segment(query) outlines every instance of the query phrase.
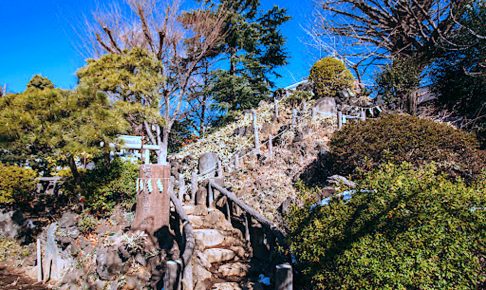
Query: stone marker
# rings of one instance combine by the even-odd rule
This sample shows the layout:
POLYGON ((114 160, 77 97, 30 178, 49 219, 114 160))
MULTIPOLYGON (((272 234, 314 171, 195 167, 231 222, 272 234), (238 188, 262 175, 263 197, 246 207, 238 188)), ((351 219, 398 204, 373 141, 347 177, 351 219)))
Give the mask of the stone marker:
POLYGON ((207 152, 200 156, 198 163, 199 174, 202 175, 200 174, 208 175, 208 177, 215 177, 216 175, 217 167, 219 158, 217 154, 212 152, 207 152))
POLYGON ((134 230, 145 230, 153 235, 158 230, 165 226, 169 226, 170 202, 169 190, 170 172, 170 165, 149 164, 151 165, 142 165, 140 168, 139 178, 137 181, 137 201, 135 217, 131 227, 134 230))
POLYGON ((335 99, 331 97, 325 97, 316 101, 316 103, 314 107, 316 111, 316 113, 322 116, 335 116, 337 112, 337 107, 335 99))

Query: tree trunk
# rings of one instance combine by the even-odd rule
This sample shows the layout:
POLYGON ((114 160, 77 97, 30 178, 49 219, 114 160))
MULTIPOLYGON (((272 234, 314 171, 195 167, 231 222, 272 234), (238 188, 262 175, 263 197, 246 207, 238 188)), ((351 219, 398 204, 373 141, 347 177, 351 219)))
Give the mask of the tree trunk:
POLYGON ((170 130, 170 126, 167 126, 162 128, 162 137, 159 144, 160 147, 158 157, 158 164, 163 164, 163 165, 167 164, 168 148, 169 136, 170 130))
POLYGON ((73 176, 76 183, 77 184, 79 185, 81 180, 81 178, 79 172, 78 172, 76 164, 73 156, 71 154, 68 158, 68 164, 71 172, 73 176))

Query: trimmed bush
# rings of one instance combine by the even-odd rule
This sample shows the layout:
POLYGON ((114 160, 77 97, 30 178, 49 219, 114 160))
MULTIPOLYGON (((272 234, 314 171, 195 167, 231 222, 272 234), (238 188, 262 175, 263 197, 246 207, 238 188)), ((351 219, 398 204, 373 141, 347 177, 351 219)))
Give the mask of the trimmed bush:
POLYGON ((377 171, 366 175, 363 181, 359 182, 357 191, 348 202, 340 198, 333 198, 327 206, 309 209, 310 201, 302 208, 296 207, 287 218, 290 230, 288 239, 291 246, 291 250, 298 260, 297 264, 304 276, 301 289, 479 289, 484 276, 481 265, 484 255, 484 228, 486 224, 486 215, 484 215, 486 182, 485 175, 474 186, 468 186, 460 180, 452 181, 443 175, 438 175, 434 165, 430 165, 418 170, 411 164, 403 163, 402 165, 384 164, 377 171))
POLYGON ((478 175, 485 166, 484 152, 479 151, 479 144, 473 135, 444 124, 407 115, 400 115, 386 115, 378 119, 370 119, 365 122, 347 124, 342 130, 336 132, 331 141, 330 149, 333 166, 333 172, 342 175, 356 174, 359 169, 366 171, 375 169, 378 165, 389 162, 398 163, 409 162, 417 166, 423 165, 433 161, 437 163, 438 170, 454 177, 459 176, 470 179, 478 175))
POLYGON ((311 69, 309 78, 314 83, 314 93, 317 98, 324 97, 335 97, 340 90, 353 87, 354 83, 354 78, 350 71, 345 66, 343 62, 335 58, 327 57, 316 62, 311 69))
POLYGON ((120 159, 115 159, 108 165, 98 163, 95 169, 86 171, 82 176, 81 184, 82 188, 84 202, 86 209, 93 214, 98 215, 102 215, 110 213, 117 204, 123 205, 129 209, 135 203, 136 189, 136 181, 138 177, 138 173, 139 165, 124 161, 120 159))
POLYGON ((0 162, 0 205, 11 205, 15 203, 21 203, 25 201, 30 199, 31 195, 35 190, 36 186, 35 178, 37 177, 37 173, 33 170, 29 168, 25 168, 14 165, 5 165, 0 162))

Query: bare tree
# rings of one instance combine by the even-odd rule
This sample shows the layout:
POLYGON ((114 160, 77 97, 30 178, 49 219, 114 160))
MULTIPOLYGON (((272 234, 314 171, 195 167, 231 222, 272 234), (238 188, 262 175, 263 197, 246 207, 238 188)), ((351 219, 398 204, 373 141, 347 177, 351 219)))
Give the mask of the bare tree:
POLYGON ((176 0, 172 1, 154 0, 125 0, 126 7, 113 6, 102 13, 95 13, 95 24, 90 26, 92 40, 96 53, 122 53, 125 49, 142 48, 148 51, 161 62, 162 66, 163 83, 161 84, 159 106, 161 114, 165 121, 163 127, 155 124, 144 123, 144 129, 151 143, 159 146, 158 157, 158 164, 165 164, 167 160, 167 152, 170 132, 174 123, 186 117, 191 103, 189 89, 198 82, 198 72, 201 67, 201 62, 214 51, 214 48, 223 40, 224 9, 218 12, 200 9, 197 13, 184 13, 180 8, 180 3, 176 0))
POLYGON ((396 57, 414 57, 422 67, 426 66, 430 58, 429 53, 436 48, 446 46, 450 49, 464 49, 464 44, 454 42, 450 37, 454 28, 461 24, 457 21, 472 0, 371 0, 367 1, 357 0, 318 0, 319 7, 315 16, 316 21, 312 27, 306 30, 313 45, 325 51, 342 59, 347 65, 353 69, 359 80, 370 66, 381 64, 388 59, 396 57))

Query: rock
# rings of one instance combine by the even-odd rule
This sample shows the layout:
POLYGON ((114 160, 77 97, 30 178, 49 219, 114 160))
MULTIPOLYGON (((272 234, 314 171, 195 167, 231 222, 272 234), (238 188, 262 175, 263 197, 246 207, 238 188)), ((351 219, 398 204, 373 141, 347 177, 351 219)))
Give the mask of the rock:
POLYGON ((208 173, 208 175, 212 177, 216 176, 216 171, 219 158, 217 154, 212 152, 209 152, 204 154, 199 158, 198 165, 199 174, 204 174, 208 173), (209 172, 213 170, 214 171, 209 174, 209 172))
POLYGON ((15 213, 14 211, 11 211, 7 212, 1 212, 0 215, 0 236, 2 236, 8 238, 15 238, 18 236, 21 229, 21 222, 20 224, 15 221, 16 220, 14 215, 15 213))
POLYGON ((197 244, 203 248, 209 248, 216 247, 220 245, 224 242, 224 237, 221 233, 220 231, 212 229, 197 229, 199 230, 194 230, 195 239, 197 240, 197 244))
POLYGON ((201 216, 189 215, 189 220, 192 225, 194 229, 200 229, 204 227, 204 221, 201 216))
POLYGON ((96 261, 97 265, 97 272, 102 280, 108 280, 114 275, 120 274, 123 268, 123 262, 119 255, 117 251, 111 248, 102 248, 97 251, 96 261))
POLYGON ((235 252, 232 251, 227 249, 217 248, 211 248, 213 249, 208 249, 203 252, 203 254, 206 258, 208 262, 212 264, 215 263, 220 263, 227 262, 235 258, 235 252))
POLYGON ((226 282, 222 283, 218 283, 214 284, 211 288, 211 290, 241 290, 242 288, 235 282, 226 282))
POLYGON ((46 280, 49 279, 57 281, 61 281, 65 273, 73 268, 75 263, 73 258, 69 253, 69 249, 62 251, 58 246, 56 239, 57 223, 52 223, 47 230, 47 240, 45 248, 45 255, 43 267, 45 270, 44 276, 46 280))
POLYGON ((315 105, 316 113, 322 116, 336 116, 337 112, 337 109, 336 102, 335 98, 329 97, 325 97, 318 100, 317 100, 315 105))
POLYGON ((244 264, 240 262, 236 262, 236 263, 225 264, 221 265, 218 269, 218 272, 224 277, 239 277, 241 278, 246 276, 247 274, 248 269, 248 265, 244 264))
POLYGON ((210 272, 200 265, 196 264, 193 268, 193 277, 197 277, 196 280, 197 281, 194 290, 205 290, 209 289, 210 283, 210 279, 212 278, 212 274, 210 272))
POLYGON ((61 218, 58 222, 58 227, 61 228, 67 228, 71 227, 76 226, 78 218, 78 215, 71 212, 67 212, 63 214, 61 218))
POLYGON ((263 123, 261 127, 260 132, 263 135, 267 135, 271 133, 272 129, 272 124, 268 122, 264 122, 266 123, 263 123))
POLYGON ((327 181, 330 185, 331 184, 338 186, 342 184, 351 188, 355 188, 356 186, 356 184, 352 181, 351 181, 344 177, 339 175, 334 175, 329 177, 328 176, 327 181))
POLYGON ((278 210, 282 216, 286 216, 289 212, 290 211, 290 207, 294 201, 295 200, 291 197, 287 197, 282 203, 279 207, 278 210))

